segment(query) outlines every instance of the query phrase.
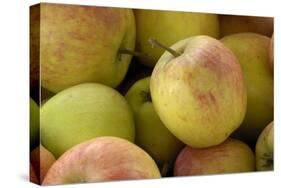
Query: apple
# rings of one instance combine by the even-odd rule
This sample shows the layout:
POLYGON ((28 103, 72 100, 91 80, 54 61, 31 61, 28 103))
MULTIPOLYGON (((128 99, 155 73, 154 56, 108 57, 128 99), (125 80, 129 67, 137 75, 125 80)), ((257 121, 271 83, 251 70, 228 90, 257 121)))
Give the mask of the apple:
POLYGON ((258 33, 264 35, 271 36, 271 35, 273 31, 273 18, 269 17, 262 17, 246 16, 226 15, 219 15, 221 37, 237 33, 247 32, 251 32, 258 33))
POLYGON ((221 144, 208 148, 198 149, 187 146, 181 151, 176 160, 174 171, 174 175, 178 176, 203 175, 233 173, 248 172, 255 170, 255 160, 254 155, 252 151, 249 146, 242 142, 235 139, 229 138, 221 144))
POLYGON ((70 183, 95 182, 119 180, 144 179, 151 178, 160 178, 161 176, 157 166, 152 158, 143 150, 134 144, 124 139, 113 137, 99 137, 75 146, 63 154, 53 165, 48 172, 43 182, 43 185, 54 185, 70 183))
POLYGON ((133 56, 120 52, 125 49, 134 50, 135 42, 135 22, 133 13, 131 9, 101 7, 68 5, 58 4, 40 3, 40 29, 40 53, 41 75, 42 86, 48 90, 55 93, 67 88, 81 83, 90 82, 98 82, 115 88, 123 79, 126 73, 132 57, 133 56))
POLYGON ((165 164, 172 168, 175 159, 180 150, 184 147, 183 143, 176 138, 164 125, 156 113, 153 106, 151 99, 149 85, 150 81, 150 77, 146 77, 138 81, 130 88, 125 97, 129 103, 134 113, 136 130, 136 144, 142 148, 150 154, 154 159, 162 170, 165 164))
POLYGON ((129 106, 124 97, 115 90, 107 86, 96 83, 84 83, 86 84, 81 84, 71 87, 60 92, 47 101, 41 108, 41 137, 42 145, 48 150, 57 158, 67 150, 75 145, 87 140, 100 136, 114 136, 123 138, 128 140, 134 142, 135 129, 133 115, 129 106))
POLYGON ((51 153, 45 148, 41 145, 37 147, 31 152, 30 159, 32 165, 33 165, 35 172, 37 175, 37 177, 40 177, 40 182, 41 184, 47 172, 52 165, 56 160, 52 153, 51 153))
POLYGON ((30 136, 30 151, 39 145, 39 113, 39 108, 36 102, 31 98, 30 99, 30 126, 29 130, 30 136))
POLYGON ((176 137, 189 146, 197 148, 202 148, 220 144, 229 137, 232 132, 239 127, 244 118, 246 111, 247 97, 246 88, 241 68, 234 54, 218 40, 208 36, 194 36, 178 42, 162 55, 155 67, 152 74, 150 84, 150 88, 153 105, 157 113, 164 124, 176 137))
POLYGON ((154 38, 160 41, 167 46, 169 46, 175 43, 180 40, 193 36, 198 35, 208 35, 217 38, 219 37, 219 23, 218 16, 214 14, 193 13, 174 11, 148 10, 136 9, 134 11, 136 19, 136 29, 137 33, 136 42, 136 50, 141 52, 149 57, 142 56, 138 58, 140 62, 150 67, 154 67, 160 57, 164 52, 164 50, 159 48, 154 48, 147 42, 149 38, 154 38))
POLYGON ((29 71, 30 79, 30 87, 31 93, 32 91, 36 91, 40 90, 38 88, 40 84, 40 36, 40 5, 37 4, 30 7, 30 54, 30 73, 29 71))
POLYGON ((260 135, 257 141, 256 146, 256 169, 259 171, 266 171, 273 170, 274 166, 274 122, 272 122, 266 126, 260 135))
POLYGON ((55 94, 42 87, 41 86, 40 95, 41 106, 44 100, 45 102, 50 98, 55 95, 55 94))
POLYGON ((29 171, 30 169, 29 174, 29 178, 30 182, 37 184, 39 184, 39 182, 34 169, 32 165, 30 163, 29 171))
POLYGON ((272 36, 270 40, 269 51, 269 63, 272 70, 273 72, 274 64, 274 34, 272 34, 272 36))
POLYGON ((227 36, 221 39, 224 45, 231 49, 238 59, 243 71, 244 76, 247 87, 247 96, 248 100, 247 107, 247 112, 244 120, 242 124, 239 128, 235 133, 234 136, 244 141, 250 145, 255 145, 257 139, 259 135, 266 125, 273 120, 273 79, 272 72, 269 67, 268 64, 269 59, 268 54, 268 48, 271 40, 267 37, 259 34, 253 33, 240 33, 227 36))

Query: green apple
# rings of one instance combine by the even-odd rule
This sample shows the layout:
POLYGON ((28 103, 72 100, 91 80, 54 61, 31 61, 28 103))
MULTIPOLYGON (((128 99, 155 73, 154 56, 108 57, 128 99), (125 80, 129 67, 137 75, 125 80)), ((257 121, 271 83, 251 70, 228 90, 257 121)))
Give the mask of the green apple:
POLYGON ((39 128, 40 124, 39 119, 39 108, 36 102, 31 98, 30 99, 30 129, 30 151, 39 145, 39 128))
POLYGON ((104 84, 115 88, 123 80, 132 57, 133 56, 121 53, 122 49, 134 50, 135 42, 135 22, 133 13, 131 9, 88 6, 81 6, 57 4, 41 3, 40 6, 40 54, 41 74, 42 86, 52 92, 56 93, 71 86, 87 82, 95 82, 104 84))
POLYGON ((246 32, 251 32, 258 33, 264 35, 271 36, 273 31, 273 18, 269 17, 263 17, 245 16, 225 15, 219 15, 221 37, 226 36, 232 34, 246 32))
POLYGON ((240 33, 227 36, 221 39, 224 45, 231 49, 238 59, 243 71, 247 87, 247 97, 248 95, 247 112, 244 121, 235 134, 236 137, 246 142, 250 145, 254 145, 259 135, 266 125, 273 120, 273 78, 271 70, 269 66, 268 48, 271 40, 267 37, 259 34, 251 33, 240 33))
POLYGON ((165 45, 169 46, 180 40, 184 39, 191 36, 200 35, 208 35, 217 38, 219 37, 219 23, 218 16, 213 14, 193 13, 173 11, 147 10, 134 10, 136 21, 137 36, 136 41, 136 50, 142 52, 150 57, 144 58, 146 57, 139 58, 140 62, 153 68, 162 54, 163 54, 164 50, 157 48, 153 48, 148 42, 148 38, 154 38, 160 41, 165 45))
POLYGON ((126 180, 160 178, 161 176, 158 168, 153 159, 144 151, 133 143, 123 139, 115 137, 101 137, 87 141, 75 146, 62 155, 51 167, 43 181, 43 185, 54 185, 70 183, 98 182, 122 180, 126 180))
POLYGON ((266 171, 273 170, 274 166, 274 123, 272 122, 266 126, 260 135, 256 144, 256 169, 259 171, 266 171))
POLYGON ((187 146, 181 151, 176 160, 174 171, 174 175, 177 176, 203 175, 232 173, 249 172, 255 170, 255 159, 254 154, 248 145, 236 139, 228 138, 226 141, 218 145, 212 147, 200 149, 192 148, 187 146))
POLYGON ((157 113, 164 124, 174 135, 186 144, 192 147, 199 148, 208 147, 219 144, 228 138, 231 133, 239 127, 244 118, 246 111, 247 97, 246 88, 241 68, 234 54, 218 40, 208 36, 195 36, 179 41, 169 49, 174 51, 173 55, 167 51, 161 56, 154 69, 151 77, 150 86, 151 95, 153 104, 157 113))
POLYGON ((136 144, 140 146, 152 156, 161 168, 165 164, 169 165, 171 168, 175 159, 177 155, 184 145, 165 127, 156 113, 153 106, 151 99, 149 85, 150 81, 150 77, 146 77, 138 81, 130 88, 125 97, 129 103, 134 113, 136 130, 136 144))
POLYGON ((53 154, 57 158, 67 150, 75 145, 87 140, 101 136, 114 136, 123 138, 128 140, 134 142, 135 131, 133 115, 129 106, 125 98, 112 88, 98 83, 86 83, 71 87, 60 92, 47 101, 41 108, 41 137, 42 145, 53 154))

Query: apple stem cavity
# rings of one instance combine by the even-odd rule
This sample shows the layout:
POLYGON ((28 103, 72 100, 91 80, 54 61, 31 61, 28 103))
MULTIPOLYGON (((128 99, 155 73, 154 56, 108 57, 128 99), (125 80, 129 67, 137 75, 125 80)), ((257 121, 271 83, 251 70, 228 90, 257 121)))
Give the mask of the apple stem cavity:
POLYGON ((147 41, 152 45, 152 47, 156 46, 165 50, 172 54, 174 57, 177 57, 181 55, 180 53, 174 50, 173 49, 166 46, 162 44, 158 41, 155 39, 151 38, 147 41))
POLYGON ((162 167, 161 171, 161 175, 162 177, 166 177, 167 174, 169 169, 169 164, 166 162, 165 162, 162 167))

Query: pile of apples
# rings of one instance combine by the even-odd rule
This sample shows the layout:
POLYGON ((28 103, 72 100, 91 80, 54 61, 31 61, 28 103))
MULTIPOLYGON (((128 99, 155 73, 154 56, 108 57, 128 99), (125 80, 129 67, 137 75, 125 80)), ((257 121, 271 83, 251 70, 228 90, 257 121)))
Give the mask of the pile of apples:
POLYGON ((273 170, 273 42, 273 18, 267 18, 167 11, 116 8, 42 3, 31 7, 30 24, 31 50, 30 89, 31 93, 30 106, 30 177, 32 182, 47 185, 137 179, 144 179, 180 176, 218 174, 273 170))

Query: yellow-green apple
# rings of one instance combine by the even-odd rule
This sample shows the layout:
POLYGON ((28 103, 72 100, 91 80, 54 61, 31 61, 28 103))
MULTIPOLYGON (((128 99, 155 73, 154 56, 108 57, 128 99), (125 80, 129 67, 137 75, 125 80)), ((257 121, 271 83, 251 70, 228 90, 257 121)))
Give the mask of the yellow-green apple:
POLYGON ((48 172, 43 182, 43 185, 53 185, 71 183, 96 182, 107 181, 136 179, 159 178, 161 177, 158 167, 152 158, 143 150, 134 144, 124 139, 113 137, 100 137, 95 139, 85 142, 75 146, 63 154, 52 166, 48 172))
POLYGON ((161 170, 165 165, 173 166, 173 163, 177 155, 184 145, 165 127, 156 113, 153 106, 151 99, 149 85, 150 81, 150 77, 146 77, 138 81, 130 88, 125 97, 129 103, 134 113, 136 130, 136 138, 135 142, 152 156, 158 164, 161 170))
POLYGON ((256 169, 259 171, 266 171, 273 170, 274 166, 274 123, 272 122, 266 126, 260 135, 257 141, 256 146, 256 169))
POLYGON ((48 150, 57 158, 68 149, 79 143, 100 136, 114 136, 124 138, 134 143, 135 130, 134 123, 133 114, 125 98, 115 90, 107 86, 96 83, 84 83, 86 84, 81 84, 71 87, 60 92, 47 101, 41 108, 41 137, 42 145, 48 150))
POLYGON ((266 125, 273 120, 273 78, 271 70, 269 66, 268 48, 271 40, 267 37, 259 34, 253 33, 240 33, 227 36, 221 39, 224 45, 231 49, 238 59, 243 71, 244 76, 247 87, 247 97, 248 95, 247 112, 245 118, 242 124, 234 135, 236 137, 246 142, 250 145, 255 145, 257 139, 259 135, 266 125))
POLYGON ((37 184, 39 184, 39 182, 34 169, 32 165, 33 164, 30 164, 29 169, 29 178, 30 182, 37 184))
POLYGON ((39 145, 39 117, 40 113, 39 112, 39 108, 36 102, 31 98, 29 99, 30 107, 30 140, 30 151, 39 145))
POLYGON ((249 172, 255 170, 255 158, 253 153, 249 146, 242 142, 236 139, 228 138, 227 140, 220 144, 212 147, 200 149, 192 148, 187 146, 181 151, 176 160, 174 170, 174 175, 177 176, 202 175, 215 174, 236 173, 243 172, 249 172))
POLYGON ((173 11, 147 10, 134 10, 136 21, 136 28, 137 32, 136 43, 136 49, 141 52, 147 55, 149 57, 143 57, 137 58, 143 63, 153 68, 164 51, 165 50, 157 48, 153 48, 148 42, 148 38, 154 38, 160 41, 164 44, 168 46, 172 45, 178 41, 186 38, 191 36, 200 35, 208 35, 217 38, 219 37, 219 23, 218 16, 213 14, 193 13, 173 11))
POLYGON ((40 145, 33 150, 30 155, 30 159, 31 163, 34 168, 37 177, 40 177, 40 182, 41 184, 47 172, 52 165, 56 160, 52 153, 50 152, 45 148, 41 145, 40 145))
POLYGON ((219 144, 226 140, 233 131, 239 127, 245 116, 247 100, 246 88, 241 68, 235 55, 218 40, 208 36, 194 36, 178 42, 172 46, 169 51, 174 51, 173 55, 167 51, 161 56, 154 69, 151 77, 150 88, 153 105, 157 113, 164 124, 175 136, 188 145, 197 148, 207 147, 219 144))
POLYGON ((270 41, 269 52, 269 62, 270 66, 272 69, 273 71, 274 65, 274 34, 273 34, 270 41))
POLYGON ((50 91, 55 93, 74 85, 87 82, 98 82, 115 88, 123 79, 127 71, 132 55, 124 54, 121 51, 125 49, 134 50, 135 42, 135 23, 133 13, 131 9, 101 7, 68 5, 58 4, 40 3, 40 54, 41 74, 42 86, 50 91))
POLYGON ((220 29, 221 37, 237 33, 247 32, 251 32, 258 33, 264 35, 271 36, 273 31, 273 18, 269 17, 263 17, 245 16, 225 15, 219 15, 220 24, 220 29))

